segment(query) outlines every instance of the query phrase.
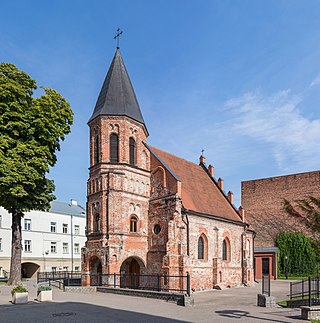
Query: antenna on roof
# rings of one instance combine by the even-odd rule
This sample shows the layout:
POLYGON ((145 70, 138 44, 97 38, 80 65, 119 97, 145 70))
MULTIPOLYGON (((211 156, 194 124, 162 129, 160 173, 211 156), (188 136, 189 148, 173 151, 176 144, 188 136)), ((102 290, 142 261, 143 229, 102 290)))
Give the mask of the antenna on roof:
POLYGON ((123 33, 124 32, 120 30, 120 28, 117 29, 117 34, 115 35, 113 39, 117 40, 117 49, 121 48, 119 47, 120 45, 120 37, 123 33))

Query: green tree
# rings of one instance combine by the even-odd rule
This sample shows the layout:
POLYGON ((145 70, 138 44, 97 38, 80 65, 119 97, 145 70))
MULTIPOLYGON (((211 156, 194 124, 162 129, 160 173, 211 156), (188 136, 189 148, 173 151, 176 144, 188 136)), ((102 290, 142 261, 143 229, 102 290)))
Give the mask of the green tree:
POLYGON ((278 249, 278 270, 281 275, 285 275, 287 272, 289 276, 305 276, 315 274, 317 270, 317 252, 311 240, 302 233, 282 232, 276 238, 276 242, 278 249))
POLYGON ((37 89, 36 81, 24 72, 17 69, 15 65, 8 63, 0 63, 0 204, 12 215, 12 245, 9 284, 18 284, 21 279, 21 253, 22 249, 21 236, 21 220, 25 212, 32 210, 49 210, 50 202, 56 197, 52 194, 55 188, 53 181, 46 178, 49 168, 54 166, 57 160, 55 151, 60 150, 60 141, 65 139, 65 135, 69 133, 73 120, 73 113, 68 102, 57 91, 47 88, 43 88, 44 94, 38 98, 33 97, 34 90, 37 89))

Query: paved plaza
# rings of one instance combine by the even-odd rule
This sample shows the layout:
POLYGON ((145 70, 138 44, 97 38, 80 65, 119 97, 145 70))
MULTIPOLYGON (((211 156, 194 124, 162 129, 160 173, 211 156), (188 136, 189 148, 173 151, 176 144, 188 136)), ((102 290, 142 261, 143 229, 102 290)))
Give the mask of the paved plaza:
MULTIPOLYGON (((39 322, 135 322, 243 322, 307 322, 300 319, 300 309, 288 309, 279 307, 273 308, 262 308, 256 306, 256 299, 261 287, 260 283, 253 287, 242 287, 223 290, 194 293, 195 305, 191 307, 181 307, 172 302, 160 300, 101 293, 87 294, 61 292, 58 288, 53 291, 53 302, 43 303, 36 302, 36 286, 35 281, 28 281, 26 284, 29 291, 29 304, 15 305, 11 304, 10 286, 0 285, 0 322, 26 322, 30 323, 39 322)), ((271 286, 273 295, 278 300, 284 299, 288 293, 289 287, 289 281, 274 281, 271 286)))

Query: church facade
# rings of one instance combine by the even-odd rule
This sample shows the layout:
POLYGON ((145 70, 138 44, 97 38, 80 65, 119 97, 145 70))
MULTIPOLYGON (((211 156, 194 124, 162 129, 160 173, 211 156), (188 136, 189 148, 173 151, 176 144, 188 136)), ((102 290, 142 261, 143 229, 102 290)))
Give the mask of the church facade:
POLYGON ((191 286, 193 290, 211 289, 218 285, 232 286, 243 284, 252 284, 254 280, 253 259, 253 240, 254 232, 249 229, 244 217, 244 209, 233 206, 233 193, 224 194, 223 180, 215 180, 213 166, 207 166, 204 156, 200 156, 199 165, 195 164, 151 146, 147 142, 148 132, 135 94, 119 50, 117 49, 105 79, 92 115, 88 123, 90 130, 90 171, 87 190, 87 242, 82 251, 82 272, 87 273, 118 273, 182 275, 190 274, 191 286))

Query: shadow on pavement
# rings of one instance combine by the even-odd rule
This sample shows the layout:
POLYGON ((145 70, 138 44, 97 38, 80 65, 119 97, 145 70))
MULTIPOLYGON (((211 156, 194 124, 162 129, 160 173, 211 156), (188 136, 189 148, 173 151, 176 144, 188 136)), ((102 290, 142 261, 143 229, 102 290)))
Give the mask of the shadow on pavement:
MULTIPOLYGON (((285 321, 271 318, 262 317, 251 315, 250 316, 250 312, 246 311, 236 310, 222 310, 220 311, 214 311, 219 315, 225 317, 236 319, 240 319, 245 317, 245 318, 262 321, 278 322, 282 323, 285 321)), ((273 313, 268 312, 267 315, 275 315, 285 317, 292 319, 301 319, 301 317, 297 315, 291 316, 287 316, 288 313, 281 313, 277 312, 273 313)))
POLYGON ((85 303, 75 302, 65 302, 61 303, 55 302, 38 303, 34 302, 29 302, 28 304, 14 305, 0 305, 0 310, 1 314, 0 319, 1 323, 18 322, 20 321, 25 322, 74 322, 88 322, 92 323, 97 322, 175 322, 177 323, 186 321, 175 320, 164 317, 150 315, 141 313, 110 308, 106 306, 99 306, 85 303))

